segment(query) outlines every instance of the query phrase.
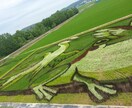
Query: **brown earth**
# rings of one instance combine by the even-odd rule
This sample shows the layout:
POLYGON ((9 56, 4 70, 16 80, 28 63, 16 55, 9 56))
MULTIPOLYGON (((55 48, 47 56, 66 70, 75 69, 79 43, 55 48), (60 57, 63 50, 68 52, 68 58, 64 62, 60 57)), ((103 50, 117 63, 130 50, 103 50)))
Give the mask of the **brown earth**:
POLYGON ((112 28, 115 28, 120 29, 118 28, 128 30, 132 30, 132 26, 119 26, 115 27, 112 28))
POLYGON ((73 64, 79 61, 87 55, 89 51, 93 51, 99 48, 98 46, 93 46, 95 47, 92 47, 85 52, 80 56, 73 61, 72 60, 72 64, 73 64))

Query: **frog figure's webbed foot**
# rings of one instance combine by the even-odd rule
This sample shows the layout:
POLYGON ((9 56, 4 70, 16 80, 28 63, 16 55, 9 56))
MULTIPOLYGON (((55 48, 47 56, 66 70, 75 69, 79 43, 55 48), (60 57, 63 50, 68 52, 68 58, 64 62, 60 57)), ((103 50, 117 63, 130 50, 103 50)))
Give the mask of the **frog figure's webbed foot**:
POLYGON ((117 92, 113 87, 113 85, 104 85, 100 84, 100 82, 92 78, 87 77, 83 76, 80 74, 79 73, 77 67, 76 70, 74 71, 76 71, 72 79, 74 81, 80 82, 85 84, 86 85, 88 90, 88 94, 89 94, 91 99, 96 102, 101 102, 107 100, 110 96, 118 94, 117 93, 117 92))
POLYGON ((33 91, 36 95, 38 100, 39 99, 40 100, 45 99, 49 101, 54 97, 55 94, 56 96, 57 91, 50 88, 46 86, 40 85, 38 86, 34 88, 33 87, 33 91))

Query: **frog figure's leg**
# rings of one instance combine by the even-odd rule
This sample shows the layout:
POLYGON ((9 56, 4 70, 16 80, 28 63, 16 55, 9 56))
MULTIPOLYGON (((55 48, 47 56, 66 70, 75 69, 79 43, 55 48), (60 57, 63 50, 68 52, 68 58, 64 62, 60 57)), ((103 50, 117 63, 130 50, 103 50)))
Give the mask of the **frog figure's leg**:
POLYGON ((40 85, 34 88, 33 89, 34 92, 37 96, 39 100, 42 100, 45 96, 45 99, 50 100, 54 97, 53 96, 57 93, 57 90, 54 90, 46 86, 40 85))
POLYGON ((132 26, 132 19, 129 23, 129 26, 132 26))
POLYGON ((94 79, 83 76, 80 74, 79 73, 77 68, 76 68, 74 76, 72 78, 73 82, 74 81, 80 82, 85 84, 92 95, 99 101, 101 101, 105 99, 97 90, 97 89, 101 91, 106 94, 113 95, 114 95, 118 92, 115 90, 114 90, 112 85, 100 85, 99 83, 100 82, 94 79), (96 83, 97 81, 98 83, 96 83))
POLYGON ((41 77, 37 78, 34 79, 32 83, 33 83, 31 87, 33 91, 37 96, 38 99, 40 100, 45 99, 50 101, 54 96, 55 95, 57 94, 57 90, 52 89, 49 87, 47 87, 47 84, 53 81, 65 73, 69 69, 71 65, 70 64, 66 64, 61 66, 60 66, 56 68, 54 68, 51 70, 50 70, 47 72, 41 75, 41 77), (41 79, 43 80, 40 80, 41 79))
MULTIPOLYGON (((38 96, 39 99, 43 99, 44 97, 48 100, 52 100, 50 99, 54 96, 50 94, 53 93, 51 94, 56 94, 56 91, 44 86, 43 88, 43 84, 44 85, 55 79, 60 76, 67 71, 68 68, 69 70, 69 65, 63 65, 65 66, 61 66, 56 69, 52 69, 52 70, 43 74, 38 78, 37 79, 33 78, 36 79, 31 81, 33 83, 35 83, 31 86, 35 86, 33 88, 34 93, 38 96), (36 82, 37 86, 35 85, 36 82), (42 80, 42 81, 40 80, 41 78, 42 80)), ((69 42, 71 41, 64 41, 66 42, 62 42, 59 44, 57 45, 61 47, 60 48, 52 53, 49 53, 44 59, 41 63, 42 66, 43 64, 43 67, 46 66, 53 60, 64 52, 65 52, 65 51, 69 46, 69 42)), ((38 74, 37 72, 36 76, 38 74)))

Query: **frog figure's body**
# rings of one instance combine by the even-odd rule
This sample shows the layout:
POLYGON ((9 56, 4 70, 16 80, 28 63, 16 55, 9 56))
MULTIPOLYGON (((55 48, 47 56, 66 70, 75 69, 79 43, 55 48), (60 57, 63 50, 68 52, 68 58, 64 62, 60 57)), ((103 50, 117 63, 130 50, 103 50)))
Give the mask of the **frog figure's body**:
MULTIPOLYGON (((59 48, 53 52, 50 52, 46 53, 45 57, 41 61, 29 68, 25 70, 18 74, 12 76, 8 76, 9 73, 4 74, 0 79, 2 83, 0 83, 0 91, 9 91, 26 90, 30 88, 36 94, 39 99, 44 99, 51 100, 55 93, 56 95, 57 91, 50 88, 45 85, 49 83, 56 79, 62 75, 67 72, 67 71, 70 67, 73 61, 79 57, 86 52, 89 48, 94 46, 94 45, 98 46, 101 44, 104 44, 104 41, 103 42, 100 40, 104 39, 103 40, 105 39, 105 43, 106 45, 109 39, 114 39, 119 37, 115 36, 123 32, 125 30, 121 29, 119 30, 109 30, 97 31, 97 33, 93 35, 98 38, 96 38, 91 42, 89 46, 85 47, 80 50, 79 51, 77 47, 71 50, 73 51, 69 53, 66 52, 69 47, 71 47, 70 44, 70 43, 72 40, 76 40, 78 38, 74 38, 67 40, 69 41, 60 42, 62 43, 58 44, 59 48), (61 60, 58 60, 59 56, 63 56, 63 58, 61 58, 61 60), (53 63, 54 61, 54 66, 50 67, 52 61, 53 63), (114 33, 113 37, 112 35, 111 37, 111 33, 114 33)), ((105 93, 112 95, 116 94, 117 92, 112 86, 104 85, 100 85, 99 83, 95 83, 95 80, 94 80, 90 78, 84 77, 78 73, 78 69, 76 67, 75 72, 75 74, 73 75, 71 80, 84 83, 93 96, 99 100, 103 100, 103 96, 97 91, 97 89, 105 93)))

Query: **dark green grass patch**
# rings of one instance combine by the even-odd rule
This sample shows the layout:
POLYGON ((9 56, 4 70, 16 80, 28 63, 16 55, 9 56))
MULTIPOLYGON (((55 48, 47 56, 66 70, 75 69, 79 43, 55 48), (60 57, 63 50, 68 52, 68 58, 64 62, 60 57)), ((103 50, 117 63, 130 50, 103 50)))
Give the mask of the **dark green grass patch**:
POLYGON ((6 63, 2 63, 4 64, 0 66, 0 77, 6 72, 8 71, 16 65, 30 54, 22 54, 24 55, 20 55, 14 58, 10 58, 6 61, 4 62, 6 63))
MULTIPOLYGON (((132 21, 132 18, 128 18, 128 19, 120 21, 111 25, 107 26, 108 27, 115 27, 120 25, 121 26, 129 26, 131 21, 132 21)), ((105 26, 105 28, 106 28, 106 27, 105 26)))
POLYGON ((10 78, 12 76, 22 72, 30 68, 39 62, 43 60, 46 55, 46 53, 55 51, 58 47, 59 48, 57 45, 55 46, 50 46, 49 48, 45 48, 39 49, 34 52, 33 53, 33 54, 24 61, 19 64, 19 65, 15 67, 11 70, 10 71, 7 75, 7 77, 5 75, 4 79, 5 78, 9 77, 7 78, 10 78))

